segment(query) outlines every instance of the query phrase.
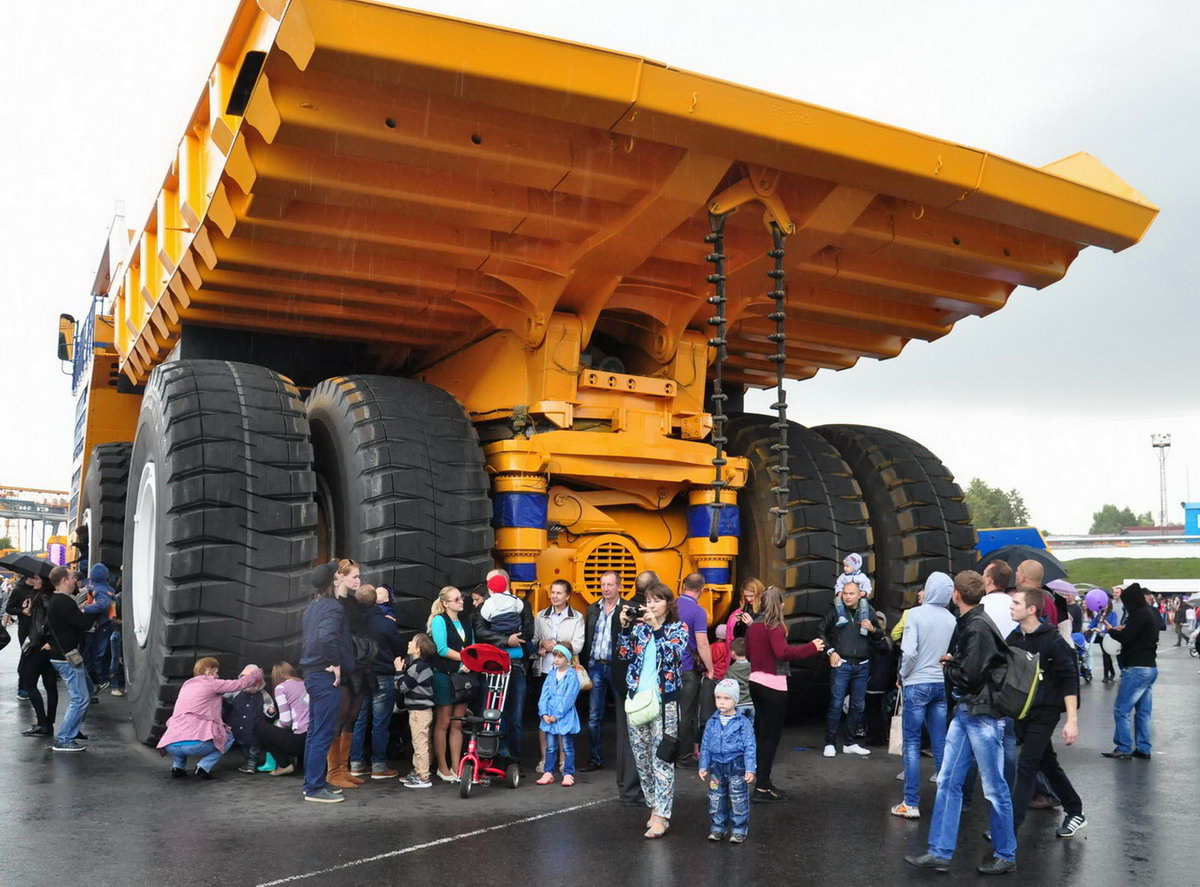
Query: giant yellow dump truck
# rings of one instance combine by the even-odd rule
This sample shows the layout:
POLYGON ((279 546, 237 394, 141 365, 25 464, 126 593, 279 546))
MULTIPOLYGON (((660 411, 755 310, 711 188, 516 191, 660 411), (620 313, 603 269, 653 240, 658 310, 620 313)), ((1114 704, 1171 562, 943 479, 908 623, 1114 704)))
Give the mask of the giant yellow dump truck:
POLYGON ((671 586, 691 570, 706 576, 705 607, 723 615, 741 581, 753 575, 786 588, 793 635, 802 637, 825 606, 842 556, 863 552, 885 609, 906 604, 931 569, 957 570, 971 563, 975 534, 953 475, 917 441, 860 424, 806 428, 787 417, 782 382, 898 355, 909 340, 941 338, 962 318, 999 310, 1017 285, 1040 288, 1058 281, 1084 245, 1119 251, 1139 241, 1157 210, 1087 154, 1037 169, 969 148, 612 51, 356 0, 243 0, 148 216, 119 232, 100 266, 91 313, 78 324, 64 316, 59 351, 74 361, 77 422, 72 512, 81 554, 123 571, 126 664, 138 737, 153 738, 196 655, 223 654, 226 666, 295 655, 310 564, 335 555, 356 558, 371 581, 392 585, 403 626, 420 628, 441 585, 475 586, 498 563, 537 607, 556 577, 572 582, 580 605, 596 598, 600 575, 615 569, 628 596, 637 572, 653 569, 671 586), (745 390, 779 386, 773 416, 744 413, 745 390))

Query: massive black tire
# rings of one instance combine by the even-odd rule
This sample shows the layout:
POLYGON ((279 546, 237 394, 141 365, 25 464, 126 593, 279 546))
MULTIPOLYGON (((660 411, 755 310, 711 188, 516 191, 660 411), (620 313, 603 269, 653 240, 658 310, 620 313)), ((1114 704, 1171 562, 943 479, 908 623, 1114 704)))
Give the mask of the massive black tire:
POLYGON ((902 608, 913 605, 929 573, 939 570, 951 575, 975 565, 976 534, 961 489, 943 463, 925 447, 903 435, 882 429, 852 425, 827 425, 814 429, 834 445, 851 467, 866 499, 874 533, 876 558, 874 607, 887 612, 892 623, 902 608))
POLYGON ((364 582, 389 585, 395 593, 394 607, 398 622, 403 628, 424 630, 432 601, 444 585, 456 585, 464 590, 483 582, 492 564, 492 511, 485 465, 477 434, 461 405, 446 391, 416 380, 366 375, 331 378, 317 385, 306 400, 318 478, 323 553, 359 561, 364 582))
POLYGON ((769 467, 777 461, 771 445, 778 441, 777 432, 770 427, 775 418, 747 414, 733 417, 728 423, 729 453, 746 457, 750 463, 748 482, 739 495, 741 528, 735 590, 748 578, 757 577, 767 585, 777 585, 785 591, 785 611, 792 642, 812 640, 819 620, 829 608, 841 560, 848 552, 860 552, 871 565, 872 535, 864 499, 848 465, 824 438, 799 424, 790 423, 788 434, 790 472, 786 542, 783 548, 776 547, 773 540, 774 518, 770 511, 775 504, 769 467))
POLYGON ((306 576, 316 555, 314 479, 307 423, 298 391, 288 379, 262 367, 218 361, 175 361, 156 367, 147 383, 131 458, 125 528, 123 614, 128 693, 136 736, 144 742, 158 739, 181 685, 190 676, 197 657, 218 656, 223 676, 231 677, 250 661, 266 668, 285 658, 295 662, 299 650, 302 611, 312 596, 306 576))
POLYGON ((123 548, 126 501, 130 456, 134 444, 127 442, 99 444, 92 449, 80 498, 80 536, 87 540, 80 553, 87 555, 88 566, 103 564, 112 572, 120 570, 123 559, 123 548))

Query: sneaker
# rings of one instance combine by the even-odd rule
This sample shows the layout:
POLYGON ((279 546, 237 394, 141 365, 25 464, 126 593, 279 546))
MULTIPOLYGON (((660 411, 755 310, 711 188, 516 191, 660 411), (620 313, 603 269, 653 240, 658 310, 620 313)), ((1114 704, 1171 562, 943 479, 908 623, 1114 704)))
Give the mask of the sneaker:
POLYGON ((117 697, 122 697, 125 695, 125 691, 121 688, 115 688, 110 691, 110 695, 117 697))
POLYGON ((257 765, 257 761, 247 761, 238 768, 238 772, 249 774, 253 774, 255 772, 257 765))
POLYGON ((1062 824, 1056 832, 1056 837, 1061 838, 1070 838, 1087 825, 1087 819, 1082 815, 1067 815, 1062 824))
POLYGON ((554 783, 555 779, 554 773, 546 773, 544 772, 540 778, 535 783, 539 785, 546 785, 554 783))
POLYGON ((823 751, 823 756, 827 758, 831 758, 836 756, 836 747, 832 744, 826 744, 823 751))
POLYGON ((210 781, 216 778, 214 774, 210 771, 197 766, 195 769, 195 775, 203 780, 210 781))
POLYGON ((109 689, 111 685, 110 681, 105 681, 95 686, 98 693, 109 689))
POLYGON ((350 771, 349 771, 352 776, 363 776, 371 774, 371 770, 366 762, 350 762, 350 771))
POLYGON ((328 789, 322 788, 310 794, 306 793, 303 800, 312 802, 329 804, 342 802, 346 799, 342 796, 331 793, 328 789))
POLYGON ((711 832, 708 836, 708 840, 712 842, 718 842, 722 840, 724 836, 720 833, 716 832, 711 832))
POLYGON ((399 771, 389 768, 384 767, 383 769, 372 769, 370 775, 373 780, 380 780, 394 778, 399 776, 399 771))
POLYGON ((171 773, 171 777, 176 779, 181 778, 187 778, 189 775, 186 769, 172 767, 171 773))
POLYGON ((906 775, 904 771, 901 771, 901 772, 897 774, 895 778, 899 781, 903 781, 905 779, 905 775, 906 775))
POLYGON ((938 773, 936 772, 932 773, 928 781, 931 783, 936 784, 938 781, 938 773))
POLYGON ((422 779, 417 773, 411 773, 400 782, 407 788, 411 788, 415 789, 428 788, 432 787, 432 782, 427 779, 422 779))
POLYGON ((739 844, 745 842, 747 836, 744 834, 734 833, 729 837, 729 842, 733 844, 739 844))
POLYGON ((843 746, 843 753, 862 756, 866 756, 872 754, 869 750, 864 748, 856 743, 843 746))
POLYGON ((920 819, 920 814, 919 808, 915 806, 909 806, 902 802, 892 807, 890 811, 892 815, 908 819, 920 819))
POLYGON ((52 751, 59 752, 81 752, 87 750, 85 746, 74 740, 69 740, 66 742, 54 742, 51 747, 52 751))
POLYGON ((17 699, 24 702, 29 702, 29 693, 25 690, 17 690, 16 695, 17 699))

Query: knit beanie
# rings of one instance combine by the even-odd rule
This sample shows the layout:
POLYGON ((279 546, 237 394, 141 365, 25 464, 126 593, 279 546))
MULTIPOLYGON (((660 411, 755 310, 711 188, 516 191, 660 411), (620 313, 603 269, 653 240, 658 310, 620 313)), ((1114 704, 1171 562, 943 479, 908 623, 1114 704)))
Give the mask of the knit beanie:
POLYGON ((327 588, 332 584, 338 568, 338 560, 332 560, 328 562, 315 567, 310 571, 309 578, 310 585, 316 590, 321 591, 327 588))
POLYGON ((726 678, 717 683, 714 690, 714 696, 725 696, 734 700, 738 700, 740 696, 740 690, 738 682, 734 679, 726 678))
POLYGON ((850 567, 852 571, 856 572, 862 569, 863 559, 861 555, 857 553, 850 553, 844 558, 843 563, 846 566, 850 567))

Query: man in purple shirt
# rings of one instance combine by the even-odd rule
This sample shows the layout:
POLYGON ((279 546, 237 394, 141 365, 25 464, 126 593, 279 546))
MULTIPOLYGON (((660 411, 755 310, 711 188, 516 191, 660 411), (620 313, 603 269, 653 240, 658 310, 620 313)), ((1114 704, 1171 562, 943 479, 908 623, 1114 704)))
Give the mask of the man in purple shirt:
POLYGON ((695 747, 697 738, 699 698, 702 676, 712 680, 713 672, 707 629, 708 625, 707 613, 697 601, 705 586, 704 576, 693 572, 683 579, 682 592, 677 603, 680 620, 688 629, 688 644, 681 656, 681 682, 677 698, 679 706, 679 749, 684 753, 677 762, 678 766, 696 767, 698 757, 695 747))

